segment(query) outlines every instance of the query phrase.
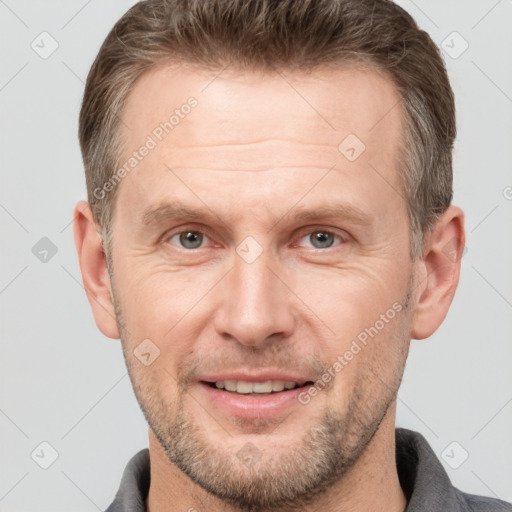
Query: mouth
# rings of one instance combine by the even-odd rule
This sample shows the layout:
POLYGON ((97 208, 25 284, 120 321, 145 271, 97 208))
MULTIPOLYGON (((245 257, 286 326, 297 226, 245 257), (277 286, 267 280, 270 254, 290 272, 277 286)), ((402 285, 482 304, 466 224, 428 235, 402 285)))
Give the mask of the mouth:
POLYGON ((198 389, 204 397, 205 408, 211 409, 210 417, 220 413, 228 417, 235 417, 249 420, 256 419, 269 419, 288 415, 295 408, 301 407, 300 396, 312 385, 314 381, 273 379, 257 380, 238 380, 225 378, 221 380, 218 377, 199 381, 198 389))
POLYGON ((273 380, 259 381, 257 382, 241 380, 220 380, 218 381, 200 381, 204 384, 213 389, 220 390, 237 395, 262 396, 267 396, 307 387, 313 385, 313 381, 299 382, 295 381, 273 380))

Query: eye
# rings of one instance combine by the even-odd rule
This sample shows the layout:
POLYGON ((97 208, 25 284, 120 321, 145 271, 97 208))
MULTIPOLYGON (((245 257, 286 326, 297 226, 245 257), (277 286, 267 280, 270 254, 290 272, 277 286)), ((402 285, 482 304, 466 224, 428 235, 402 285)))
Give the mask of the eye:
POLYGON ((316 249, 326 249, 332 247, 336 241, 341 242, 344 240, 341 237, 329 231, 320 230, 316 230, 303 237, 299 243, 301 245, 305 243, 306 246, 312 247, 316 249))
POLYGON ((169 241, 174 244, 182 247, 186 249, 196 249, 200 248, 204 241, 207 237, 200 232, 196 231, 184 231, 179 233, 178 233, 169 238, 169 241))

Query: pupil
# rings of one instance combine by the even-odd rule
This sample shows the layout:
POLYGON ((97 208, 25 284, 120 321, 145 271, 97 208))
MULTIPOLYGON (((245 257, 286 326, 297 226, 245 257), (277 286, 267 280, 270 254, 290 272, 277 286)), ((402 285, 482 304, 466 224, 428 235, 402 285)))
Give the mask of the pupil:
POLYGON ((180 242, 183 247, 191 249, 197 248, 201 246, 203 239, 203 235, 199 233, 195 232, 185 232, 180 235, 180 242))
POLYGON ((332 246, 333 242, 334 242, 334 238, 333 234, 325 232, 316 232, 311 235, 311 240, 313 245, 317 248, 324 248, 332 246))

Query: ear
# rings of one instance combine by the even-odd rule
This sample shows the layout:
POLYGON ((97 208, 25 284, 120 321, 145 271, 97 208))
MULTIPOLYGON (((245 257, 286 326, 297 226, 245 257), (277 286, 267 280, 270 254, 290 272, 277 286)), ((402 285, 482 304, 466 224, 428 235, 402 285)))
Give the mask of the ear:
POLYGON ((415 294, 416 299, 412 326, 411 337, 417 339, 423 339, 432 335, 442 323, 445 318, 455 293, 459 281, 461 260, 465 246, 464 213, 460 208, 451 205, 441 217, 425 240, 423 258, 417 261, 416 287, 415 294))
POLYGON ((119 338, 119 333, 117 325, 111 283, 107 268, 106 257, 99 231, 99 227, 95 223, 89 203, 81 200, 75 207, 74 216, 74 235, 84 287, 97 325, 100 330, 105 336, 115 339, 119 338))

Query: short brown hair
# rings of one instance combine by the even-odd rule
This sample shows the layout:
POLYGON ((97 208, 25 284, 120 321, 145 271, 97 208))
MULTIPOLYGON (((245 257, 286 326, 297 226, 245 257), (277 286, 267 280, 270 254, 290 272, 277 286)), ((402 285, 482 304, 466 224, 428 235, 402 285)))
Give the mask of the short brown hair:
POLYGON ((421 256, 423 237, 449 205, 452 198, 452 148, 456 133, 454 97, 440 52, 427 33, 419 29, 412 16, 389 0, 145 0, 134 5, 115 25, 106 38, 93 64, 87 79, 80 115, 79 135, 85 169, 89 202, 95 219, 110 243, 116 187, 98 199, 96 192, 113 177, 121 157, 121 114, 132 85, 146 71, 165 62, 188 62, 219 70, 230 64, 243 68, 275 69, 314 69, 322 65, 341 63, 363 63, 386 73, 393 82, 399 95, 405 127, 401 149, 400 179, 407 204, 411 234, 411 257, 421 256))

